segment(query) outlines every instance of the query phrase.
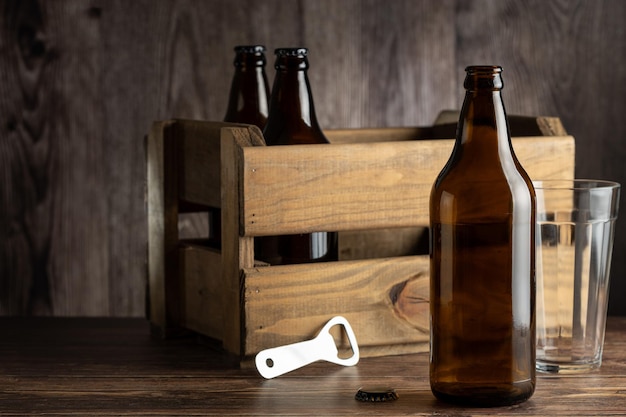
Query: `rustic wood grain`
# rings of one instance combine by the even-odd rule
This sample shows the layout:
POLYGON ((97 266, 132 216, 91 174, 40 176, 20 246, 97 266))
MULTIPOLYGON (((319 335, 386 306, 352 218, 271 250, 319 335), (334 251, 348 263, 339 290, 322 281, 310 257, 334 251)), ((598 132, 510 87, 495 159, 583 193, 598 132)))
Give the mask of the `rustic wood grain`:
MULTIPOLYGON (((232 46, 244 43, 264 43, 270 52, 268 78, 273 79, 271 51, 278 46, 302 45, 311 48, 311 80, 319 121, 324 129, 429 125, 440 110, 460 107, 464 65, 491 61, 504 66, 505 100, 509 114, 560 116, 567 132, 577 139, 576 176, 610 179, 626 184, 622 162, 626 157, 624 113, 626 90, 626 69, 622 64, 626 43, 623 27, 626 3, 620 0, 585 1, 551 0, 450 0, 431 2, 368 0, 281 1, 277 0, 171 0, 122 2, 6 0, 0 6, 0 282, 0 315, 29 315, 142 316, 145 311, 147 224, 144 201, 146 168, 143 140, 153 121, 174 118, 221 120, 224 115, 232 67, 232 46)), ((613 256, 611 313, 625 314, 626 257, 613 256)), ((618 255, 626 251, 626 223, 618 220, 614 252, 618 255)), ((206 230, 206 217, 193 217, 182 224, 193 236, 206 230)))
MULTIPOLYGON (((179 246, 180 271, 180 275, 186 278, 181 284, 182 307, 180 324, 183 328, 191 330, 202 335, 211 335, 214 339, 223 340, 225 331, 230 330, 223 325, 231 320, 224 315, 232 311, 223 305, 224 294, 222 290, 222 260, 221 253, 215 249, 188 241, 179 246)), ((157 298, 151 296, 151 302, 157 298)))
POLYGON ((264 145, 264 140, 258 128, 251 126, 249 131, 237 128, 225 128, 221 130, 221 147, 222 199, 223 203, 222 212, 222 272, 218 286, 222 294, 220 303, 225 319, 222 323, 222 344, 227 351, 235 353, 240 352, 245 343, 244 333, 245 323, 242 317, 243 307, 242 291, 243 287, 243 280, 242 269, 254 267, 254 242, 252 237, 241 236, 240 232, 241 192, 242 149, 264 145))
POLYGON ((427 2, 397 1, 390 2, 373 0, 344 2, 326 0, 319 2, 303 2, 302 20, 305 39, 311 48, 311 68, 309 72, 320 123, 323 128, 354 127, 389 127, 427 125, 432 123, 440 109, 456 108, 454 72, 451 64, 454 60, 454 32, 450 30, 454 17, 454 2, 449 0, 439 1, 436 6, 427 2))
POLYGON ((264 380, 253 367, 235 368, 229 357, 191 338, 162 341, 151 340, 147 323, 140 319, 121 319, 1 318, 0 323, 4 336, 0 341, 0 414, 18 416, 47 415, 131 416, 250 415, 290 415, 313 416, 330 415, 387 416, 415 415, 480 416, 623 416, 626 397, 626 318, 611 317, 608 322, 603 365, 597 372, 549 377, 539 373, 536 392, 528 402, 513 407, 481 408, 470 409, 449 406, 437 401, 430 392, 428 380, 428 357, 426 353, 362 359, 355 367, 343 368, 337 365, 319 362, 272 380, 264 380), (360 386, 382 386, 395 387, 400 399, 391 403, 359 403, 353 398, 360 386))
POLYGON ((101 93, 97 80, 101 73, 99 63, 103 51, 98 44, 97 16, 91 12, 88 5, 69 4, 49 8, 34 1, 3 3, 2 40, 10 58, 2 60, 3 83, 8 92, 2 101, 7 119, 3 126, 2 143, 10 150, 2 153, 7 175, 2 176, 3 189, 8 189, 2 204, 7 212, 2 221, 3 260, 0 275, 5 291, 1 291, 0 312, 35 314, 86 314, 109 313, 110 300, 108 270, 111 264, 108 251, 100 248, 109 246, 111 238, 102 190, 107 186, 105 149, 107 144, 98 128, 103 124, 105 115, 99 110, 101 93), (90 277, 86 279, 75 279, 79 276, 90 277))
MULTIPOLYGON (((305 233, 322 230, 334 231, 400 227, 428 225, 428 200, 432 183, 449 157, 453 144, 452 140, 416 141, 338 144, 320 148, 315 145, 292 147, 255 147, 243 149, 244 159, 242 167, 244 208, 242 215, 242 234, 250 237, 276 234, 305 233)), ((513 138, 513 145, 520 160, 532 178, 572 178, 574 170, 574 145, 572 137, 557 137, 513 138)))
MULTIPOLYGON (((456 22, 457 37, 456 54, 457 76, 461 79, 464 66, 475 63, 488 62, 503 65, 504 90, 503 95, 509 114, 536 114, 559 116, 566 130, 577 140, 576 173, 577 178, 593 178, 614 180, 626 185, 626 174, 622 162, 626 156, 626 147, 623 139, 626 135, 626 125, 619 120, 624 111, 626 88, 626 70, 623 65, 623 57, 626 50, 626 34, 618 22, 626 18, 626 3, 619 0, 611 0, 596 2, 559 0, 501 1, 478 0, 469 2, 457 1, 456 22)), ((626 281, 620 278, 626 275, 626 257, 613 257, 610 313, 626 315, 626 281)), ((617 221, 614 253, 621 254, 626 251, 626 221, 617 221)))
POLYGON ((346 317, 353 327, 363 357, 428 351, 429 333, 429 292, 428 255, 373 260, 320 264, 315 267, 300 265, 273 267, 248 268, 244 271, 245 355, 253 355, 263 349, 310 339, 329 318, 338 315, 346 317))

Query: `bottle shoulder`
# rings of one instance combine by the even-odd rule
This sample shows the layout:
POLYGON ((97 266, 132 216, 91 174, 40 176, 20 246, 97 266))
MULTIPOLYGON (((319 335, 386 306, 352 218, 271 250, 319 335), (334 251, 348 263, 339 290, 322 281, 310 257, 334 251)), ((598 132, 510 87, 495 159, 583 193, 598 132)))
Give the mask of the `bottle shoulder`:
POLYGON ((314 144, 325 144, 330 143, 321 129, 314 115, 307 115, 295 114, 288 112, 284 112, 278 107, 274 107, 270 112, 263 134, 268 145, 314 144))
POLYGON ((298 125, 296 126, 284 124, 279 126, 272 126, 268 123, 263 133, 267 145, 283 145, 306 144, 326 144, 330 143, 322 131, 318 129, 314 129, 309 126, 303 125, 298 125))
POLYGON ((473 194, 502 194, 502 197, 520 192, 526 194, 532 191, 532 187, 531 182, 526 172, 522 170, 514 169, 485 170, 475 173, 452 169, 448 169, 441 172, 436 179, 432 191, 440 194, 443 193, 460 196, 473 194))
POLYGON ((482 222, 486 219, 507 219, 511 216, 528 222, 531 221, 535 205, 535 195, 530 181, 520 172, 516 172, 512 175, 494 178, 485 177, 477 178, 454 174, 438 177, 431 191, 430 200, 430 215, 433 222, 473 223, 482 222))

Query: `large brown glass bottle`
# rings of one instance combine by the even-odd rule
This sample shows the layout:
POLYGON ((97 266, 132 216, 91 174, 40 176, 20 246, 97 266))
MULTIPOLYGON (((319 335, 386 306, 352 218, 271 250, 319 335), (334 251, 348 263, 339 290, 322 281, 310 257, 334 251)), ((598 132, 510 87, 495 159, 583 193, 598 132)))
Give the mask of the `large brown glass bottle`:
MULTIPOLYGON (((268 146, 279 145, 314 144, 328 144, 329 142, 318 125, 307 72, 309 65, 306 48, 283 48, 275 50, 276 58, 275 68, 277 73, 272 87, 269 116, 263 133, 268 146)), ((323 231, 308 234, 263 237, 255 239, 255 258, 272 264, 290 264, 332 261, 338 258, 337 233, 323 231)))
POLYGON ((431 281, 431 340, 430 381, 432 391, 437 398, 450 403, 481 406, 509 405, 525 401, 533 394, 535 386, 535 263, 534 246, 535 196, 532 183, 513 153, 501 92, 503 85, 500 66, 473 66, 466 68, 465 88, 466 93, 457 129, 456 141, 451 157, 434 183, 430 200, 431 251, 430 255, 431 281))
MULTIPOLYGON (((269 86, 265 71, 266 59, 265 52, 266 48, 261 45, 242 45, 234 47, 235 55, 234 64, 235 70, 231 84, 227 111, 223 121, 227 122, 249 124, 258 126, 261 130, 265 127, 269 111, 269 86)), ((209 245, 221 248, 221 210, 213 207, 209 212, 209 245)))

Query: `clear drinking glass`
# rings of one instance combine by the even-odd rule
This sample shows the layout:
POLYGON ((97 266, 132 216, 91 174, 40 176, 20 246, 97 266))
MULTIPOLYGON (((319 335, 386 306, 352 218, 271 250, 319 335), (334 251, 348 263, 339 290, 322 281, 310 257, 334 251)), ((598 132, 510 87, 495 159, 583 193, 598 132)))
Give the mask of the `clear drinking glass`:
POLYGON ((537 288, 537 341, 536 360, 538 371, 554 373, 585 371, 601 367, 609 289, 609 276, 613 243, 614 225, 618 212, 620 185, 612 181, 581 180, 560 180, 534 181, 537 198, 536 268, 537 288))

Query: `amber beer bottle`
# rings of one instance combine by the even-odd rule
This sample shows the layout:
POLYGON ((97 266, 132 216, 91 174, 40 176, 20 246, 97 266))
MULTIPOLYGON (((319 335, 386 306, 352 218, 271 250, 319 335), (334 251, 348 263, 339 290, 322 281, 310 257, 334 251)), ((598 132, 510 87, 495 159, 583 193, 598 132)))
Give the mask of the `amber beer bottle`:
POLYGON ((432 392, 439 399, 451 403, 480 406, 509 405, 525 401, 533 394, 535 386, 535 265, 534 244, 535 196, 532 184, 513 152, 501 91, 503 85, 500 66, 471 66, 466 69, 465 87, 466 93, 458 125, 455 144, 450 158, 433 185, 430 198, 431 249, 430 258, 431 343, 430 378, 432 392))
MULTIPOLYGON (((276 60, 275 65, 276 73, 271 93, 270 108, 267 123, 263 133, 267 145, 326 144, 330 143, 322 132, 317 120, 307 72, 309 65, 307 48, 281 48, 275 50, 276 60)), ((255 258, 272 264, 291 264, 332 261, 338 258, 337 233, 322 231, 308 234, 261 237, 255 239, 255 258)))
MULTIPOLYGON (((262 45, 242 45, 234 47, 235 55, 234 64, 235 70, 231 84, 227 111, 223 121, 230 122, 257 125, 261 130, 265 127, 269 110, 269 86, 265 71, 266 59, 265 52, 266 48, 262 45)), ((213 207, 209 212, 209 245, 221 247, 221 210, 213 207)))

